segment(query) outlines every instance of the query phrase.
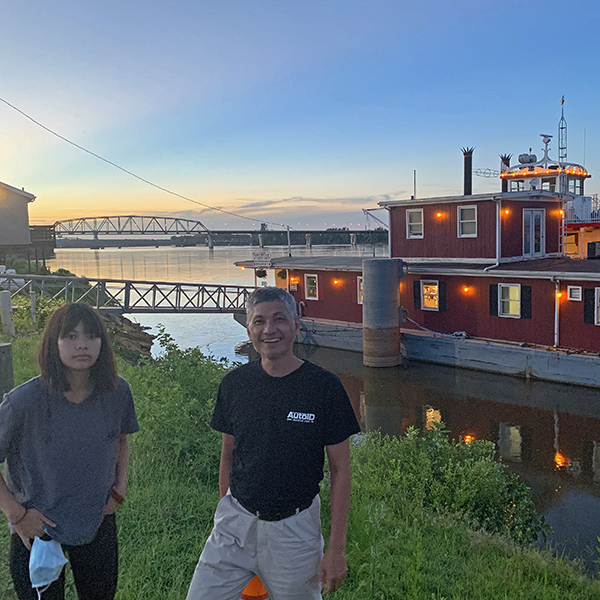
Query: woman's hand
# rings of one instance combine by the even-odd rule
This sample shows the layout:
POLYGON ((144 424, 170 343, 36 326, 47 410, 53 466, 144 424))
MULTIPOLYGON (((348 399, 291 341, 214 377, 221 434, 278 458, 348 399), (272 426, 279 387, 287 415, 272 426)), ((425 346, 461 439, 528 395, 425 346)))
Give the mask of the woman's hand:
POLYGON ((23 518, 15 524, 12 524, 14 530, 19 536, 28 550, 31 550, 31 539, 37 536, 41 538, 45 533, 44 526, 56 527, 55 523, 35 508, 32 508, 27 510, 23 518))
POLYGON ((112 489, 111 494, 108 501, 103 510, 103 515, 109 515, 115 513, 118 507, 124 503, 125 499, 125 494, 126 492, 124 488, 117 489, 117 487, 112 489))
POLYGON ((105 515, 109 515, 114 514, 119 506, 119 503, 112 497, 110 497, 108 501, 103 510, 103 514, 105 515))

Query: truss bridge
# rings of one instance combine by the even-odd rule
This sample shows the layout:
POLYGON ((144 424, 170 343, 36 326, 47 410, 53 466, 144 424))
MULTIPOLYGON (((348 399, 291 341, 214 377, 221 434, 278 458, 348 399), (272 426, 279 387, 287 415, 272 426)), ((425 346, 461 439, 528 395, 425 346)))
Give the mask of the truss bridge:
POLYGON ((94 279, 71 277, 16 275, 1 274, 0 279, 0 289, 9 289, 12 295, 38 294, 55 299, 62 299, 66 302, 85 302, 101 310, 112 310, 123 313, 245 313, 246 299, 255 287, 211 284, 135 281, 128 281, 112 279, 94 279))
POLYGON ((169 217, 128 215, 130 216, 121 216, 85 217, 55 222, 54 226, 57 235, 65 236, 78 235, 91 235, 96 238, 100 235, 182 235, 200 233, 209 233, 208 229, 201 221, 169 217))

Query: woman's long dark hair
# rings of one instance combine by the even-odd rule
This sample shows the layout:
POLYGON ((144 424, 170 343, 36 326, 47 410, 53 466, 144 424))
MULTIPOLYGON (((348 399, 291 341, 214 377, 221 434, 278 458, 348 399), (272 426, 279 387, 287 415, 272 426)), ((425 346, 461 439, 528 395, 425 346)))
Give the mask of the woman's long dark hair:
POLYGON ((50 319, 46 327, 38 359, 41 370, 41 377, 44 384, 56 392, 60 393, 71 390, 67 377, 66 368, 61 361, 58 348, 58 340, 65 337, 82 322, 85 334, 97 336, 101 339, 101 347, 99 356, 90 371, 90 379, 98 393, 108 393, 118 388, 118 379, 114 357, 105 325, 96 311, 86 304, 75 303, 65 305, 56 310, 50 319))

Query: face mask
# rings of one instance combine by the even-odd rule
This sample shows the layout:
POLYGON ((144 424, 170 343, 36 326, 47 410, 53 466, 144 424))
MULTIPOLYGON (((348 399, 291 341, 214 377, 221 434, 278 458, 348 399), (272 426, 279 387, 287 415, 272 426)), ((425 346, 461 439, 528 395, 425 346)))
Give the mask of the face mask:
POLYGON ((41 598, 41 594, 49 587, 51 583, 58 579, 62 571, 64 565, 68 562, 63 552, 60 544, 56 540, 44 541, 35 536, 30 555, 29 566, 30 579, 33 588, 37 588, 38 598, 41 598))

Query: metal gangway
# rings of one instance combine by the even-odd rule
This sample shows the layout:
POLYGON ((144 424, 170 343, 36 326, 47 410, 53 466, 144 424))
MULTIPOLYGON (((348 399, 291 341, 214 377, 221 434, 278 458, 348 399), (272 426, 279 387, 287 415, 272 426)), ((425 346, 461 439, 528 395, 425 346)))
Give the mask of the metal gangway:
POLYGON ((256 288, 252 286, 243 286, 212 284, 136 281, 108 279, 10 274, 0 274, 0 289, 11 290, 11 296, 31 294, 38 294, 54 299, 62 299, 66 302, 85 302, 101 310, 110 310, 122 313, 245 313, 246 298, 256 288))

